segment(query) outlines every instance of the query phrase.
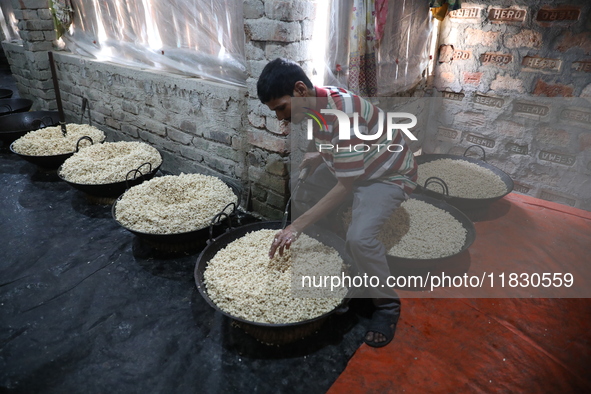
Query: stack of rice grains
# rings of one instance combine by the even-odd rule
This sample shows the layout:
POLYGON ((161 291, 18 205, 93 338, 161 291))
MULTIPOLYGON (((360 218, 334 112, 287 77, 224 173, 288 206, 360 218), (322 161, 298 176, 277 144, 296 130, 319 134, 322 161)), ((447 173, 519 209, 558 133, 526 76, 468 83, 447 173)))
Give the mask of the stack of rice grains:
POLYGON ((112 202, 125 191, 126 187, 138 184, 144 180, 152 177, 162 163, 162 158, 158 150, 143 142, 109 142, 95 145, 79 151, 65 161, 59 170, 59 175, 62 179, 91 196, 109 199, 108 204, 112 202))
POLYGON ((157 177, 127 190, 116 202, 113 207, 113 216, 121 225, 155 247, 166 250, 173 244, 173 251, 179 250, 185 247, 191 247, 191 241, 196 239, 196 232, 208 229, 213 218, 231 203, 238 204, 238 197, 231 188, 219 178, 200 174, 181 174, 157 177))
POLYGON ((42 167, 53 169, 57 168, 70 156, 76 151, 77 147, 81 149, 90 145, 90 141, 79 140, 82 138, 91 140, 94 144, 104 142, 105 138, 104 132, 95 127, 84 124, 68 124, 66 136, 63 134, 60 126, 49 127, 29 132, 12 143, 11 150, 27 160, 42 167))

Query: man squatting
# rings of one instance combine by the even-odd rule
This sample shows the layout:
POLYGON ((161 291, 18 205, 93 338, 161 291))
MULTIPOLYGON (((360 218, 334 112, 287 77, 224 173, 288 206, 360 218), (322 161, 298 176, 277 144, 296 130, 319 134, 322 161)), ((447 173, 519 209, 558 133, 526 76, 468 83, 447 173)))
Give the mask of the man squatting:
MULTIPOLYGON (((386 258, 387 250, 376 238, 384 223, 416 187, 417 164, 400 131, 395 129, 393 133, 383 133, 365 149, 353 149, 357 145, 367 142, 355 135, 352 118, 354 112, 359 114, 358 131, 364 134, 377 134, 380 125, 378 120, 384 120, 383 111, 366 100, 347 90, 331 86, 315 87, 300 66, 292 61, 278 58, 267 64, 260 75, 257 85, 257 93, 260 100, 276 113, 278 120, 301 124, 305 116, 304 111, 292 110, 292 98, 301 98, 305 107, 319 112, 323 109, 339 110, 351 117, 349 139, 339 138, 339 123, 336 115, 325 115, 328 129, 314 126, 313 138, 316 149, 305 154, 299 169, 309 168, 310 178, 325 179, 327 175, 333 179, 330 187, 315 204, 284 229, 277 233, 269 253, 270 257, 290 246, 304 229, 324 218, 347 199, 352 200, 352 219, 346 234, 346 250, 359 272, 379 277, 383 284, 390 273, 386 258), (322 145, 326 148, 330 143, 335 149, 318 149, 322 145), (390 145, 398 145, 393 149, 383 149, 390 145)), ((364 341, 370 346, 381 347, 392 341, 400 313, 400 301, 392 287, 381 287, 367 289, 375 307, 364 341)), ((318 184, 328 184, 321 180, 318 184)))

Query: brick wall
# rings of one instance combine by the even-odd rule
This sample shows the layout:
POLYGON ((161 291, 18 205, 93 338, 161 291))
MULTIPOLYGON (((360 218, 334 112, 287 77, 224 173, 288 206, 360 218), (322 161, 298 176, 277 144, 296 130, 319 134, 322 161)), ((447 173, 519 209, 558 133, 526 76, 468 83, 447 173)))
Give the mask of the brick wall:
POLYGON ((55 99, 49 66, 47 52, 53 48, 53 42, 56 37, 52 16, 48 6, 48 0, 12 0, 15 17, 18 21, 19 34, 22 40, 22 46, 3 42, 4 53, 9 60, 12 73, 18 85, 20 97, 31 99, 34 103, 32 109, 56 109, 55 99))
MULTIPOLYGON (((80 122, 82 98, 86 97, 90 101, 93 123, 106 132, 111 140, 143 140, 158 148, 164 155, 163 169, 176 173, 183 171, 212 173, 240 179, 246 191, 251 190, 251 209, 267 218, 281 218, 287 197, 289 146, 285 131, 272 112, 257 99, 255 82, 268 61, 280 56, 287 57, 299 62, 309 71, 308 46, 311 38, 315 8, 313 1, 246 0, 243 4, 248 66, 247 89, 159 72, 153 72, 98 62, 63 52, 54 52, 67 121, 80 122)), ((14 0, 13 4, 24 44, 3 43, 22 97, 28 97, 35 101, 35 109, 56 109, 55 99, 46 52, 54 47, 55 34, 47 0, 14 0)))
POLYGON ((247 104, 248 112, 246 130, 248 145, 248 174, 252 187, 252 202, 254 210, 268 217, 280 218, 286 203, 288 183, 287 178, 288 170, 289 140, 284 134, 286 126, 277 121, 275 114, 259 101, 256 94, 256 83, 263 68, 269 61, 279 57, 286 57, 298 62, 309 72, 309 62, 311 58, 308 48, 312 37, 313 20, 315 13, 315 1, 244 0, 244 7, 246 42, 246 52, 248 64, 248 91, 247 104))
POLYGON ((481 146, 486 152, 487 161, 508 173, 516 182, 515 190, 521 193, 585 209, 591 210, 591 103, 591 4, 587 1, 528 1, 481 0, 462 3, 462 9, 449 14, 443 22, 434 85, 443 95, 440 122, 423 146, 424 152, 462 154, 472 143, 481 146))

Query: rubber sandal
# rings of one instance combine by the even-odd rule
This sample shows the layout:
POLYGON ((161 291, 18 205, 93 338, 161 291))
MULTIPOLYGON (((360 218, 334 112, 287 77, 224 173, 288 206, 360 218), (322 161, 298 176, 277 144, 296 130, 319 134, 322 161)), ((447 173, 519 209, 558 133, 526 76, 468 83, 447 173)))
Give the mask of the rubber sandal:
POLYGON ((364 337, 364 341, 367 345, 378 348, 388 345, 393 340, 399 315, 395 315, 379 310, 377 310, 373 313, 371 321, 364 337), (375 333, 381 333, 386 339, 383 341, 377 342, 373 340, 369 341, 365 338, 369 332, 373 332, 375 338, 375 333), (392 329, 391 325, 395 326, 392 329))

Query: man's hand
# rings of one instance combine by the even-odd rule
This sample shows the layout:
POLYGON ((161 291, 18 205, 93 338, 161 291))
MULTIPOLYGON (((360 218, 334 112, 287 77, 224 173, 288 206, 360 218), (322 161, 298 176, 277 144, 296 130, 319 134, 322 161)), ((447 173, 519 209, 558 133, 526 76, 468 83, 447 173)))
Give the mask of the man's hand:
POLYGON ((298 165, 300 170, 307 168, 307 174, 313 173, 318 166, 322 163, 322 158, 319 152, 309 152, 304 155, 302 162, 298 165))
POLYGON ((277 250, 280 256, 283 256, 284 249, 289 249, 292 243, 296 240, 300 233, 292 226, 294 225, 289 225, 284 229, 277 232, 274 239, 269 252, 269 258, 273 258, 277 250))

